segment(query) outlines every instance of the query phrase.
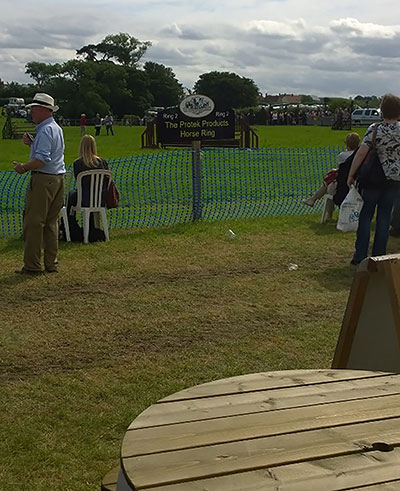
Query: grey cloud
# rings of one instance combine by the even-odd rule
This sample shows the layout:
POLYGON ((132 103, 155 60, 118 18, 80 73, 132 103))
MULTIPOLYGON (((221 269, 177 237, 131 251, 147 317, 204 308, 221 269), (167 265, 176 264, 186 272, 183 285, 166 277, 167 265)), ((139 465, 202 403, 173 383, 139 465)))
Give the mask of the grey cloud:
POLYGON ((21 0, 24 7, 17 16, 6 10, 0 19, 0 77, 4 80, 25 81, 24 66, 27 61, 61 62, 73 58, 76 50, 87 44, 99 42, 105 35, 121 31, 128 32, 140 39, 149 39, 154 43, 144 58, 172 67, 181 82, 191 87, 201 74, 212 70, 231 71, 253 79, 263 92, 276 92, 283 91, 335 95, 365 93, 384 93, 399 77, 400 27, 363 23, 351 18, 332 21, 324 26, 309 25, 301 19, 280 22, 268 19, 267 12, 275 12, 279 2, 233 0, 229 3, 222 1, 212 4, 206 0, 195 0, 186 6, 179 0, 137 0, 117 0, 111 4, 102 0, 79 3, 75 0, 54 7, 54 2, 39 0, 43 22, 39 22, 37 5, 21 0), (271 6, 264 8, 267 3, 273 4, 273 11, 271 6))
POLYGON ((385 72, 396 71, 400 69, 400 60, 388 63, 387 59, 368 56, 357 56, 353 54, 349 56, 340 56, 325 58, 319 57, 314 59, 310 64, 310 68, 324 72, 345 73, 351 72, 360 76, 365 77, 365 74, 372 74, 379 71, 385 72))
MULTIPOLYGON (((101 18, 100 14, 91 13, 90 18, 90 22, 81 22, 70 14, 66 15, 49 16, 41 22, 30 22, 25 19, 17 17, 13 18, 12 22, 8 22, 4 17, 0 21, 0 50, 5 48, 10 49, 36 49, 48 47, 58 49, 63 48, 74 49, 78 49, 89 42, 89 40, 98 35, 99 32, 107 31, 107 20, 101 18)), ((84 10, 80 15, 85 16, 84 10)))
POLYGON ((160 34, 169 37, 174 37, 179 38, 185 40, 199 40, 214 39, 214 33, 207 34, 203 31, 189 25, 179 25, 175 23, 170 25, 166 26, 159 31, 160 34))
POLYGON ((338 37, 337 42, 348 47, 356 54, 368 55, 374 57, 379 57, 396 58, 400 57, 399 47, 400 41, 400 26, 384 26, 376 24, 366 23, 362 23, 355 19, 349 18, 331 22, 330 27, 331 31, 338 37))
POLYGON ((330 42, 330 38, 328 35, 316 32, 304 33, 298 36, 292 35, 284 35, 268 33, 267 34, 250 32, 242 32, 242 39, 244 39, 248 42, 260 46, 265 46, 271 49, 276 49, 285 50, 301 54, 313 53, 319 51, 330 42))
POLYGON ((147 52, 144 58, 144 61, 149 60, 165 64, 172 67, 177 66, 193 65, 197 62, 197 58, 192 51, 185 49, 179 49, 168 45, 164 44, 157 44, 152 46, 147 52))
POLYGON ((208 26, 207 33, 199 31, 183 24, 173 24, 162 29, 159 33, 180 39, 195 40, 219 40, 226 42, 223 44, 231 43, 235 48, 239 39, 241 44, 248 43, 248 47, 249 53, 252 53, 256 47, 261 46, 268 50, 278 50, 297 53, 301 54, 312 53, 320 50, 329 42, 330 38, 326 33, 315 31, 307 31, 301 22, 292 22, 286 31, 280 30, 279 27, 285 24, 273 23, 272 29, 263 31, 254 27, 246 28, 226 25, 214 26, 208 26))
POLYGON ((400 41, 400 35, 398 35, 392 39, 361 38, 356 38, 347 40, 347 45, 350 46, 354 53, 357 53, 367 55, 374 57, 397 58, 400 58, 400 53, 399 49, 400 41))

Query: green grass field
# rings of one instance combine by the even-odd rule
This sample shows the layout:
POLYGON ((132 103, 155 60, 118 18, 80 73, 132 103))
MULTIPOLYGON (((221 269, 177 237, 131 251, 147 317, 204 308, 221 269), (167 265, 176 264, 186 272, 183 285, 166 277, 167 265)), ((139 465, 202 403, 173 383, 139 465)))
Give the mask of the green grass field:
MULTIPOLYGON (((319 187, 322 175, 336 165, 338 149, 343 147, 344 132, 337 132, 325 127, 257 127, 262 146, 258 151, 213 149, 204 151, 202 159, 202 216, 205 220, 310 213, 309 209, 302 205, 302 199, 319 187)), ((140 137, 143 127, 116 127, 114 137, 103 134, 98 137, 99 153, 108 158, 121 194, 121 207, 109 213, 111 228, 130 228, 166 225, 190 221, 192 213, 192 174, 190 149, 144 150, 139 148, 140 137)), ((0 185, 5 191, 0 197, 0 236, 7 237, 21 235, 20 217, 22 213, 27 176, 20 177, 11 172, 0 176, 0 185)), ((65 127, 67 162, 69 166, 76 156, 80 137, 80 128, 65 127), (75 152, 72 157, 68 157, 72 148, 75 152)), ((19 141, 2 140, 15 152, 27 153, 28 148, 19 141)), ((73 180, 67 179, 68 189, 74 185, 73 180)))
MULTIPOLYGON (((275 148, 297 148, 331 146, 343 146, 347 131, 334 131, 329 127, 281 126, 274 127, 256 126, 255 130, 259 136, 259 146, 275 148)), ((141 137, 144 127, 131 127, 115 126, 115 137, 105 135, 105 129, 102 127, 102 133, 97 139, 98 153, 107 159, 124 157, 134 155, 159 152, 168 150, 141 149, 141 137)), ((18 140, 6 140, 0 139, 0 170, 9 170, 13 168, 12 164, 13 160, 24 162, 29 158, 29 149, 18 140)), ((64 127, 66 151, 65 158, 67 164, 71 164, 77 158, 80 138, 80 127, 64 127)), ((365 134, 365 128, 358 128, 353 130, 361 135, 365 134)), ((4 117, 0 117, 0 127, 4 126, 4 117)), ((94 135, 94 129, 89 127, 88 132, 94 135)))
MULTIPOLYGON (((60 244, 60 274, 37 277, 22 277, 14 274, 14 269, 21 266, 23 243, 18 239, 0 240, 0 482, 0 489, 6 491, 96 491, 105 473, 118 464, 120 446, 127 427, 141 411, 162 397, 183 388, 224 377, 261 371, 308 368, 326 368, 330 366, 353 275, 348 263, 354 245, 354 235, 338 234, 333 223, 320 225, 318 215, 204 222, 141 230, 111 230, 111 242, 91 244, 60 244), (227 237, 228 228, 235 231, 236 239, 227 237), (288 270, 289 263, 297 263, 297 271, 288 270)), ((258 128, 263 144, 290 147, 342 145, 345 132, 334 132, 327 128, 282 128, 258 128)), ((139 153, 139 128, 116 128, 116 137, 99 137, 99 152, 107 158, 139 153)), ((14 158, 24 160, 27 151, 21 143, 4 141, 0 142, 0 167, 6 170, 14 158)), ((75 159, 79 138, 79 128, 66 128, 67 160, 75 159)), ((390 238, 388 253, 397 252, 400 241, 390 238)))
MULTIPOLYGON (((1 381, 0 404, 0 482, 5 490, 98 490, 101 478, 118 463, 120 445, 126 428, 138 413, 160 398, 179 389, 210 380, 252 372, 297 368, 329 368, 353 275, 348 263, 355 236, 339 234, 332 224, 320 225, 314 216, 190 224, 137 232, 113 231, 110 242, 88 245, 62 244, 60 254, 61 273, 37 278, 16 277, 12 270, 21 264, 22 243, 18 240, 1 241, 0 269, 1 381), (226 236, 229 227, 237 234, 233 241, 226 236), (289 263, 298 263, 298 271, 288 270, 289 263)), ((395 250, 397 244, 391 241, 390 250, 395 250)))

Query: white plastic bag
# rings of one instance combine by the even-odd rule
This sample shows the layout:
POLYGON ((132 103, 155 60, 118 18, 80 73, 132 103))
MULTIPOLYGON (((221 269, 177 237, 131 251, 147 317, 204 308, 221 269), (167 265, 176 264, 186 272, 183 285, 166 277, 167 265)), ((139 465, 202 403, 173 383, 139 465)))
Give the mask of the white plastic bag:
POLYGON ((343 201, 340 207, 339 215, 337 225, 337 229, 343 232, 353 232, 357 231, 360 212, 363 205, 363 199, 353 184, 347 195, 343 201))

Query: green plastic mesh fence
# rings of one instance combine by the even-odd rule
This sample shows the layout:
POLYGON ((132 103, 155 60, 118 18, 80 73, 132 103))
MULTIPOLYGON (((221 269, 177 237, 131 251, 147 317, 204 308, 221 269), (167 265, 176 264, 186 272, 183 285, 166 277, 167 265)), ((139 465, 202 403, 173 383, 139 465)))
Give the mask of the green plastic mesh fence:
MULTIPOLYGON (((108 211, 109 228, 138 228, 163 226, 192 221, 195 206, 202 220, 220 220, 252 217, 306 214, 318 211, 321 205, 311 209, 302 203, 302 199, 309 195, 319 186, 326 171, 336 166, 338 153, 344 149, 336 146, 316 148, 275 148, 243 149, 207 148, 201 150, 201 180, 197 183, 199 194, 193 193, 194 183, 192 172, 192 151, 185 149, 109 160, 109 165, 120 193, 120 207, 108 211)), ((29 173, 19 176, 13 171, 2 171, 0 175, 0 236, 6 238, 20 235, 22 231, 22 218, 25 190, 29 180, 29 173)), ((75 187, 71 166, 66 175, 66 193, 75 187)))

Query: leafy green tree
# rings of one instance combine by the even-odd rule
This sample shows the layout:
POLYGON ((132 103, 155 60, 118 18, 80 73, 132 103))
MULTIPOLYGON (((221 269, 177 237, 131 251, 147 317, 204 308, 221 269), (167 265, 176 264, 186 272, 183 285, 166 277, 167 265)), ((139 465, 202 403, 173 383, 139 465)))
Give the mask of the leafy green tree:
POLYGON ((128 104, 126 106, 125 114, 135 114, 142 117, 144 114, 146 109, 154 105, 154 98, 150 90, 150 85, 148 76, 144 71, 134 68, 129 68, 127 71, 127 89, 131 91, 132 95, 132 101, 128 104))
MULTIPOLYGON (((99 44, 88 44, 77 51, 78 57, 61 64, 48 64, 34 61, 26 64, 26 71, 37 84, 33 89, 51 93, 61 105, 61 115, 70 118, 77 118, 83 111, 91 118, 97 111, 103 115, 110 109, 115 115, 134 114, 142 116, 151 105, 167 106, 176 105, 183 96, 183 87, 176 78, 172 69, 156 63, 147 62, 142 69, 138 67, 139 61, 151 43, 140 41, 126 33, 107 35, 99 44)), ((23 96, 16 92, 13 96, 23 96)))
POLYGON ((37 86, 32 84, 20 84, 16 82, 9 82, 4 84, 4 85, 0 87, 0 97, 8 99, 10 97, 20 97, 26 100, 32 99, 34 94, 38 91, 37 86))
POLYGON ((301 95, 301 102, 304 104, 311 104, 315 102, 312 96, 308 95, 301 95))
POLYGON ((95 78, 96 82, 96 91, 108 105, 114 113, 121 115, 126 113, 126 107, 131 107, 134 101, 132 91, 127 85, 128 73, 128 69, 127 67, 108 62, 101 62, 97 67, 95 78))
POLYGON ((349 99, 343 98, 336 98, 332 97, 329 101, 329 109, 333 112, 334 112, 339 108, 345 108, 350 107, 351 103, 349 99))
POLYGON ((199 79, 194 86, 194 92, 206 95, 213 99, 216 104, 222 106, 238 108, 257 105, 259 94, 259 89, 253 80, 245 77, 242 77, 234 73, 214 71, 200 75, 199 79))
POLYGON ((149 46, 151 46, 151 42, 147 41, 143 42, 132 36, 127 33, 119 33, 106 36, 101 42, 95 45, 91 44, 84 46, 77 51, 77 55, 88 61, 113 61, 119 64, 132 67, 137 66, 139 61, 145 53, 149 46))
POLYGON ((60 103, 62 115, 69 118, 77 118, 83 111, 91 118, 97 111, 104 115, 111 107, 102 96, 103 88, 98 82, 97 78, 102 69, 100 64, 92 62, 86 62, 79 60, 69 60, 61 66, 60 75, 52 79, 45 89, 55 97, 58 103, 60 103))
POLYGON ((361 107, 379 108, 381 102, 381 98, 378 97, 373 95, 374 96, 365 96, 357 95, 354 99, 355 103, 361 107))
POLYGON ((45 86, 55 77, 60 74, 61 66, 60 64, 48 64, 41 62, 37 62, 33 61, 29 62, 25 65, 26 70, 24 71, 35 81, 39 88, 43 88, 45 86))
POLYGON ((177 79, 172 69, 161 64, 149 61, 144 64, 144 70, 148 77, 149 81, 149 89, 154 99, 154 105, 160 107, 168 107, 177 105, 183 97, 184 93, 182 84, 177 79))

